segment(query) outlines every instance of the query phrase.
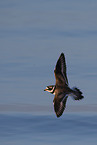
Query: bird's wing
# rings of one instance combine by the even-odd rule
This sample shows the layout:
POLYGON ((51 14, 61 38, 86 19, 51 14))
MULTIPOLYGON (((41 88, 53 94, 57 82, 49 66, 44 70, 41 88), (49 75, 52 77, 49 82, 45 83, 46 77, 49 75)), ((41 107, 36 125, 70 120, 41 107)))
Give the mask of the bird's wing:
POLYGON ((62 52, 57 62, 54 72, 56 80, 56 84, 59 84, 68 85, 68 81, 66 71, 66 66, 65 57, 63 53, 62 52))
POLYGON ((54 109, 57 117, 60 117, 63 113, 66 107, 67 96, 68 97, 66 94, 64 97, 64 94, 58 94, 60 95, 55 95, 53 102, 54 104, 54 109))

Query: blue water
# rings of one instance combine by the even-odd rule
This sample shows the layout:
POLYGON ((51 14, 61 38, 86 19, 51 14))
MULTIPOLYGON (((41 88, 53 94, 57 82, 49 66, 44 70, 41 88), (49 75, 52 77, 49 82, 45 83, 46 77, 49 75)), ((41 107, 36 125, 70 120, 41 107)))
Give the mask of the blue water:
POLYGON ((0 3, 0 142, 3 145, 25 145, 30 144, 39 145, 64 144, 68 145, 75 144, 73 145, 84 144, 93 145, 97 144, 97 90, 97 20, 97 1, 81 0, 82 1, 74 0, 65 1, 63 0, 19 0, 15 1, 11 0, 1 0, 0 3), (47 85, 53 84, 55 83, 54 72, 54 68, 57 60, 62 51, 65 55, 66 59, 68 79, 70 87, 76 86, 80 88, 84 95, 84 99, 80 101, 75 101, 70 98, 68 98, 66 109, 61 118, 57 119, 53 109, 53 95, 43 91, 47 85))
POLYGON ((82 114, 76 114, 72 113, 74 114, 65 114, 64 117, 62 117, 58 119, 55 118, 57 117, 47 115, 35 116, 31 114, 0 114, 0 143, 4 145, 10 145, 12 144, 17 145, 21 145, 32 144, 36 145, 38 144, 43 145, 47 144, 48 145, 62 144, 63 145, 64 143, 68 145, 72 144, 73 145, 78 145, 76 144, 83 145, 87 144, 90 145, 96 145, 97 143, 97 114, 88 115, 82 114))

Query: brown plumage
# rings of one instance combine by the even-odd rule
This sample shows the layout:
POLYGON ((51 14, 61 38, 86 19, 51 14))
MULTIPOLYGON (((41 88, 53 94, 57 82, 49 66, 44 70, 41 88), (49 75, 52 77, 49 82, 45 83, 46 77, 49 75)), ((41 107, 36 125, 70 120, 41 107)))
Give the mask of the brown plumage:
POLYGON ((46 91, 51 92, 49 93, 55 94, 54 100, 53 101, 54 105, 54 109, 57 117, 59 117, 63 114, 64 110, 66 107, 66 103, 68 96, 73 96, 74 100, 79 100, 85 97, 82 96, 82 92, 79 89, 75 87, 71 89, 68 84, 67 74, 66 69, 66 64, 65 57, 63 53, 62 52, 57 62, 54 72, 55 77, 56 81, 55 86, 54 85, 50 86, 47 86, 45 90, 46 91))

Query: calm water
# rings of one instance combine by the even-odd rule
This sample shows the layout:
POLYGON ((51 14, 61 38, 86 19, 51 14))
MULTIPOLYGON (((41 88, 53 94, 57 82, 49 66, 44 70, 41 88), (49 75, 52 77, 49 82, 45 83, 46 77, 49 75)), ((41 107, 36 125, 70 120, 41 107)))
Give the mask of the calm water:
POLYGON ((30 0, 19 0, 15 1, 11 0, 1 0, 0 3, 0 142, 4 145, 9 145, 14 144, 18 145, 33 144, 35 145, 40 144, 65 144, 69 145, 73 144, 94 145, 97 143, 97 92, 97 44, 97 2, 94 0, 90 1, 86 0, 79 1, 75 0, 66 1, 62 0, 58 1, 59 0, 36 0, 38 1, 30 0), (66 57, 68 77, 70 86, 76 86, 81 89, 85 97, 82 101, 75 101, 70 98, 68 100, 66 110, 61 118, 57 119, 53 110, 53 96, 50 94, 43 91, 47 85, 54 84, 55 81, 53 72, 56 62, 62 51, 66 57))
POLYGON ((64 117, 57 119, 53 116, 46 116, 40 115, 42 116, 36 116, 29 114, 20 114, 22 115, 17 114, 11 115, 13 114, 8 115, 2 114, 0 116, 0 143, 4 145, 13 145, 11 144, 18 145, 24 145, 29 144, 29 145, 33 144, 36 145, 38 144, 43 145, 48 144, 46 145, 64 144, 64 143, 68 145, 70 144, 77 145, 77 144, 82 145, 88 144, 91 145, 96 145, 97 143, 97 114, 87 115, 80 114, 76 114, 72 113, 74 114, 65 114, 64 117))

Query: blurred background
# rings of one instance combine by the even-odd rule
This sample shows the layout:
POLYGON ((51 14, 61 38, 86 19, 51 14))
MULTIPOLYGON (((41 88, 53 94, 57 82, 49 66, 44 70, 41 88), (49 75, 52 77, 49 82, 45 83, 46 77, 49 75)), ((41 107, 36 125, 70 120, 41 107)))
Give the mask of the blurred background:
POLYGON ((97 113, 97 41, 97 1, 93 0, 72 0, 67 1, 65 0, 21 0, 0 0, 0 112, 1 116, 0 123, 0 130, 1 141, 2 145, 20 144, 24 144, 32 144, 34 138, 34 145, 41 144, 39 143, 48 145, 50 140, 50 145, 52 144, 63 144, 65 139, 67 145, 73 143, 75 145, 80 143, 84 145, 88 144, 96 145, 97 131, 95 130, 97 125, 97 115, 92 118, 91 119, 91 115, 97 113), (57 121, 53 108, 53 97, 50 93, 44 92, 45 86, 55 84, 54 70, 57 60, 62 52, 65 54, 67 66, 67 74, 69 82, 70 87, 77 86, 83 93, 84 99, 80 101, 75 101, 71 99, 73 98, 68 98, 67 105, 65 112, 60 121, 55 122, 57 121), (24 130, 27 130, 28 135, 29 137, 29 141, 25 139, 24 130), (65 128, 65 130, 55 129, 62 123, 62 127, 60 128, 65 128), (73 116, 73 113, 76 113, 83 116, 73 116), (33 118, 35 114, 40 115, 36 118, 33 118), (62 134, 55 134, 59 130, 62 134), (36 131, 36 136, 32 137, 34 135, 34 131, 36 131), (67 132, 66 136, 63 136, 64 132, 67 132), (11 138, 13 134, 18 136, 11 138), (58 143, 58 137, 62 140, 58 143), (40 135, 42 129, 44 129, 41 136, 40 135), (88 114, 90 118, 85 118, 88 114), (42 124, 38 124, 39 119, 42 124), (60 122, 63 120, 66 124, 60 122), (85 116, 80 113, 84 112, 85 116), (93 137, 91 140, 91 132, 93 137), (24 112, 26 115, 22 116, 24 112), (42 118, 42 115, 46 115, 42 118), (35 130, 32 132, 32 128, 35 130), (4 140, 6 135, 6 141, 4 140), (38 136, 38 142, 36 141, 38 136), (8 114, 12 113, 11 116, 8 114), (29 124, 28 128, 24 128, 28 126, 29 124), (30 116, 28 115, 30 112, 30 116), (54 123, 56 126, 55 128, 54 123))

